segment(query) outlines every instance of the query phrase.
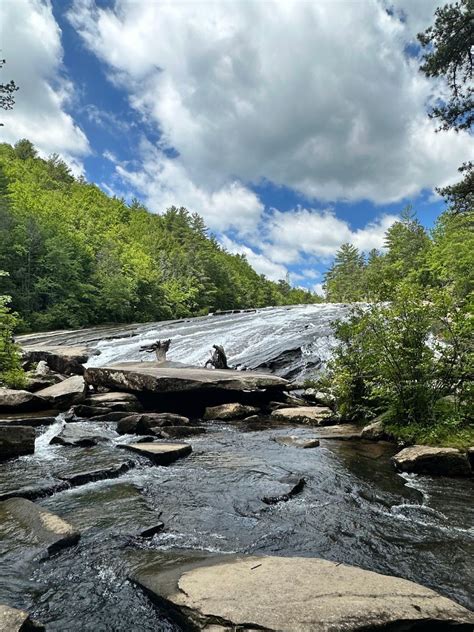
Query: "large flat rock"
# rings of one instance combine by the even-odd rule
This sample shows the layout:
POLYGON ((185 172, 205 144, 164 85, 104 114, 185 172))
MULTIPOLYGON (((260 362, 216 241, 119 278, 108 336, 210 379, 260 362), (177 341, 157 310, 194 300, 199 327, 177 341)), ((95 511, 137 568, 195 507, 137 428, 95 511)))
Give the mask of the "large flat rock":
POLYGON ((202 368, 174 367, 166 367, 154 362, 132 362, 100 367, 93 367, 87 368, 84 377, 87 384, 125 391, 135 392, 162 393, 174 394, 185 392, 193 392, 205 390, 232 391, 253 391, 263 389, 284 390, 289 382, 276 376, 257 373, 249 371, 217 370, 210 370, 202 368))
POLYGON ((335 419, 334 413, 329 407, 313 406, 301 406, 297 407, 281 408, 273 411, 271 415, 273 419, 280 421, 286 421, 292 423, 301 423, 311 425, 330 425, 334 423, 335 419))
POLYGON ((372 629, 409 630, 472 630, 474 616, 467 609, 427 588, 403 579, 386 576, 354 567, 319 559, 304 558, 221 556, 192 565, 178 566, 164 572, 162 561, 147 566, 136 572, 131 578, 168 607, 172 616, 180 617, 184 629, 210 630, 214 632, 237 629, 288 632, 348 632, 372 629))
POLYGON ((59 383, 37 392, 37 395, 42 397, 53 406, 63 407, 68 406, 74 403, 79 403, 84 400, 86 391, 86 385, 82 376, 78 375, 75 375, 59 383))
POLYGON ((132 451, 148 458, 158 465, 167 465, 177 460, 186 456, 192 452, 192 448, 190 444, 179 443, 151 442, 137 443, 120 445, 119 447, 132 451))
POLYGON ((393 457, 393 462, 396 468, 401 471, 420 474, 454 476, 470 476, 472 472, 467 454, 455 448, 446 448, 418 445, 405 448, 393 457))
POLYGON ((24 498, 15 497, 0 503, 0 537, 13 534, 18 541, 24 540, 26 545, 34 545, 46 550, 50 554, 54 553, 62 548, 76 544, 81 535, 69 523, 33 502, 24 498))

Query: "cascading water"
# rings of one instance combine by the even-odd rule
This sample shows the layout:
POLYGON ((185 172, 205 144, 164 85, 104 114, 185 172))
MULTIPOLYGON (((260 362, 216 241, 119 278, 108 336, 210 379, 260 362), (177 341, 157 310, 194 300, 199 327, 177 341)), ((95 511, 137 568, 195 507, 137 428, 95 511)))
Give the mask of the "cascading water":
MULTIPOLYGON (((169 631, 178 629, 127 579, 132 569, 150 555, 163 555, 163 565, 170 556, 185 556, 195 551, 258 553, 323 557, 410 579, 429 586, 471 607, 472 559, 474 548, 472 481, 397 475, 389 462, 396 446, 358 441, 322 441, 319 449, 301 450, 286 447, 273 440, 280 435, 312 436, 311 428, 276 426, 251 430, 234 425, 212 424, 206 434, 190 438, 194 453, 168 467, 159 467, 115 447, 132 437, 118 437, 113 423, 80 422, 92 432, 103 435, 105 440, 91 449, 48 445, 64 423, 60 416, 54 426, 40 430, 36 454, 0 465, 0 493, 44 482, 53 482, 63 475, 133 460, 135 467, 117 479, 92 482, 36 501, 73 524, 81 533, 81 543, 37 564, 34 541, 20 550, 15 545, 15 533, 0 540, 0 602, 27 609, 50 631, 169 631), (269 506, 260 501, 288 473, 307 479, 302 493, 287 502, 269 506), (165 530, 147 541, 137 535, 160 520, 165 523, 165 530)), ((320 305, 268 309, 247 313, 114 328, 105 328, 35 336, 59 344, 88 343, 102 353, 91 358, 90 364, 101 365, 116 361, 154 359, 147 354, 139 354, 139 347, 160 338, 172 338, 169 359, 190 364, 203 364, 213 344, 223 344, 232 364, 253 367, 268 363, 286 351, 299 348, 303 351, 292 359, 298 380, 307 373, 307 367, 328 359, 334 342, 330 335, 330 321, 348 314, 348 306, 320 305)))

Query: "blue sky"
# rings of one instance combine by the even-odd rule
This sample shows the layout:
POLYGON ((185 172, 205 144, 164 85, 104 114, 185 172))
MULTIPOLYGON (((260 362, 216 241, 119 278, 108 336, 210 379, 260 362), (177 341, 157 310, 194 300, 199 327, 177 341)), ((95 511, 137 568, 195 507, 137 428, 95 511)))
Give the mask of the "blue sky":
POLYGON ((4 0, 0 7, 3 30, 2 54, 8 61, 3 73, 20 85, 15 110, 6 114, 0 136, 9 143, 28 136, 45 156, 56 151, 70 163, 73 169, 111 194, 142 200, 152 212, 162 212, 172 204, 199 212, 226 249, 246 254, 253 267, 275 280, 290 275, 291 283, 319 291, 323 274, 341 243, 351 241, 363 250, 382 246, 384 233, 407 203, 413 205, 422 223, 430 228, 443 205, 432 189, 455 180, 457 166, 472 156, 472 145, 467 134, 435 133, 435 124, 426 117, 426 105, 444 89, 441 83, 425 79, 418 71, 416 33, 430 25, 437 2, 433 0, 293 0, 222 0, 218 2, 141 0, 4 0))

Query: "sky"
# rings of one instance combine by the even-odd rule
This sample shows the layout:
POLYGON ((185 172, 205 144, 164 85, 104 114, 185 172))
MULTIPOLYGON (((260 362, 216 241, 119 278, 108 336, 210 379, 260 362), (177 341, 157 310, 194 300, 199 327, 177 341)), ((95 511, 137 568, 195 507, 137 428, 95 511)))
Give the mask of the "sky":
POLYGON ((154 213, 163 213, 170 205, 183 206, 203 216, 210 230, 228 251, 245 254, 252 267, 272 280, 289 278, 291 283, 321 293, 324 272, 342 243, 351 242, 365 252, 382 246, 385 232, 409 203, 428 229, 445 206, 433 189, 456 181, 458 165, 474 157, 472 139, 465 132, 436 132, 436 123, 427 117, 427 108, 447 90, 442 80, 425 78, 420 72, 416 34, 432 23, 437 0, 113 0, 2 0, 0 7, 0 53, 7 60, 0 81, 14 79, 19 87, 14 110, 3 113, 0 141, 13 143, 22 138, 31 139, 43 157, 58 152, 77 174, 81 174, 111 195, 139 199, 154 213))

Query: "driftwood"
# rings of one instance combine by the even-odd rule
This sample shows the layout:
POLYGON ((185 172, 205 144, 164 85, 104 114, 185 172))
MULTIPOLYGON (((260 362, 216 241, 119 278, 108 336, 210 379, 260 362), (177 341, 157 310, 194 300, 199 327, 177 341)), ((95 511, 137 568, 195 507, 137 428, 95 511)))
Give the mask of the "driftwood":
POLYGON ((228 369, 229 367, 227 362, 227 358, 224 349, 221 345, 213 345, 214 351, 213 351, 210 359, 205 362, 205 369, 209 365, 217 369, 228 369))
POLYGON ((169 349, 171 343, 171 339, 166 340, 159 340, 155 342, 150 345, 145 345, 139 348, 139 352, 145 352, 150 353, 155 352, 157 361, 162 362, 166 361, 166 354, 169 349))

